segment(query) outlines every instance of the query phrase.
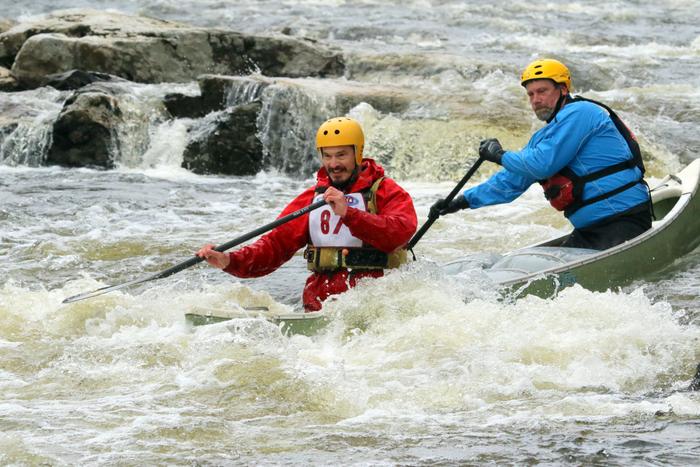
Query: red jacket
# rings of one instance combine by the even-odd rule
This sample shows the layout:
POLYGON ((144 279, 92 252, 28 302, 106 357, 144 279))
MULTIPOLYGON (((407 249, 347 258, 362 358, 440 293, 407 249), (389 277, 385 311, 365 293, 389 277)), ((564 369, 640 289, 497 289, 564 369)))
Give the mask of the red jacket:
MULTIPOLYGON (((355 237, 384 252, 389 253, 405 245, 416 231, 417 219, 411 196, 391 179, 385 178, 380 184, 376 194, 377 215, 349 207, 343 221, 355 237)), ((287 261, 300 249, 310 243, 309 226, 309 215, 307 214, 274 229, 250 245, 230 253, 230 264, 224 271, 238 277, 259 277, 271 273, 287 261)), ((307 280, 303 293, 303 303, 306 311, 320 310, 323 302, 328 296, 341 293, 356 285, 357 280, 363 277, 379 277, 383 275, 383 270, 375 270, 350 273, 346 268, 335 272, 325 273, 314 272, 307 280)), ((357 180, 346 193, 358 192, 370 188, 375 181, 384 175, 384 169, 371 159, 364 159, 357 180)), ((330 186, 330 180, 325 169, 321 168, 317 174, 317 185, 306 190, 285 207, 278 218, 312 204, 316 186, 330 186)))

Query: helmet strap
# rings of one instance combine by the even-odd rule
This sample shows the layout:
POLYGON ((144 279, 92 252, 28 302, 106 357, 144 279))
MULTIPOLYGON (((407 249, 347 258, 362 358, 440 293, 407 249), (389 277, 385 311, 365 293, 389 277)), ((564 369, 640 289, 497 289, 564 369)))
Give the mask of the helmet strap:
POLYGON ((562 106, 563 106, 565 101, 567 102, 571 99, 570 98, 569 94, 563 94, 561 91, 561 85, 557 84, 557 85, 559 89, 560 95, 551 116, 545 122, 549 123, 553 120, 560 110, 562 106))

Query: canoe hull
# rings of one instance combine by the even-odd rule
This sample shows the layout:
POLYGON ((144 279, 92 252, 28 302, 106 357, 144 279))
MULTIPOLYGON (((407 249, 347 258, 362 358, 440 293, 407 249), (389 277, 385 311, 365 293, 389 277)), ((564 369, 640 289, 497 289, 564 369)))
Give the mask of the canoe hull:
MULTIPOLYGON (((656 272, 668 266, 700 245, 700 200, 698 196, 698 183, 700 179, 700 159, 695 161, 678 174, 666 177, 652 189, 652 199, 657 219, 650 230, 632 240, 604 251, 585 250, 580 254, 564 254, 558 264, 538 269, 533 272, 520 272, 508 278, 494 281, 504 294, 515 297, 531 294, 549 298, 565 287, 578 284, 589 290, 602 291, 627 285, 633 281, 656 272)), ((308 313, 272 313, 264 307, 237 311, 205 309, 186 314, 186 321, 195 327, 243 318, 263 318, 277 325, 284 335, 302 334, 311 336, 328 324, 329 319, 323 311, 308 313)), ((555 256, 547 253, 547 249, 563 251, 572 250, 560 247, 568 234, 557 238, 508 253, 502 257, 507 260, 519 256, 555 256)), ((473 259, 466 258, 445 264, 443 269, 449 274, 455 274, 466 268, 474 268, 473 259)), ((494 271, 493 267, 484 271, 494 271)))
MULTIPOLYGON (((665 268, 700 245, 700 200, 697 193, 700 176, 700 160, 696 160, 677 175, 667 177, 652 189, 652 198, 657 219, 650 230, 632 240, 607 250, 561 265, 498 283, 506 292, 516 296, 532 294, 548 298, 564 287, 576 284, 593 291, 602 291, 627 285, 636 280, 665 268)), ((561 237, 528 248, 559 246, 567 236, 561 237)))
POLYGON ((255 310, 255 313, 248 312, 238 313, 233 313, 227 310, 222 310, 204 309, 185 314, 186 322, 192 326, 200 326, 226 322, 238 319, 261 318, 266 320, 278 326, 284 335, 313 335, 319 330, 327 325, 329 321, 328 317, 322 312, 298 313, 275 313, 267 311, 264 307, 255 310))

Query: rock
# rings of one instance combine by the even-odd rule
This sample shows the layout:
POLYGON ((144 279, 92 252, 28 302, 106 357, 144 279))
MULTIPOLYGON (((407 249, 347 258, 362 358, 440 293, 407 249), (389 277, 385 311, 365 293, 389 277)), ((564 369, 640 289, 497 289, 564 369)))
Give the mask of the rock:
POLYGON ((65 102, 64 107, 53 126, 53 143, 49 151, 46 163, 72 167, 96 167, 109 169, 114 167, 113 153, 116 140, 114 138, 116 125, 121 122, 121 113, 117 100, 107 88, 92 85, 83 88, 75 93, 65 102))
POLYGON ((53 33, 75 38, 88 37, 126 37, 147 36, 157 30, 186 29, 187 25, 139 16, 132 16, 96 10, 77 10, 70 10, 56 11, 38 20, 19 24, 0 35, 0 60, 13 60, 26 40, 38 34, 53 33))
POLYGON ((182 166, 187 169, 199 174, 248 175, 252 175, 262 170, 262 145, 257 136, 256 119, 261 107, 260 101, 231 107, 217 113, 212 113, 191 130, 191 139, 184 153, 182 166))
POLYGON ((219 102, 224 101, 230 105, 259 98, 264 90, 270 86, 280 89, 290 89, 308 96, 314 100, 332 103, 334 108, 329 110, 336 115, 344 114, 354 107, 363 102, 370 104, 375 109, 385 113, 398 113, 405 112, 412 102, 420 101, 420 96, 410 93, 405 89, 385 85, 369 84, 346 81, 319 80, 312 78, 271 78, 259 75, 252 75, 244 77, 213 75, 203 75, 198 79, 202 97, 211 102, 219 102))
POLYGON ((46 76, 43 85, 50 86, 58 90, 75 90, 95 82, 102 81, 112 81, 120 79, 107 74, 102 73, 78 70, 73 69, 64 73, 53 74, 46 76))
POLYGON ((128 80, 145 83, 182 82, 192 81, 202 74, 210 73, 240 75, 258 71, 264 75, 297 77, 304 76, 341 76, 345 68, 343 58, 338 52, 310 41, 283 36, 268 36, 246 35, 230 30, 197 28, 179 23, 93 10, 56 12, 41 20, 16 26, 0 35, 0 64, 12 64, 12 72, 24 89, 41 86, 47 75, 61 73, 73 69, 111 74, 128 80))
POLYGON ((700 364, 698 364, 696 368, 696 372, 694 377, 689 386, 688 390, 693 391, 700 391, 700 364))
POLYGON ((202 75, 198 81, 201 92, 199 96, 192 96, 180 94, 170 94, 165 97, 164 104, 172 116, 176 118, 200 118, 214 111, 219 111, 229 106, 251 102, 259 99, 262 92, 272 81, 246 77, 240 77, 217 75, 202 75))
POLYGON ((0 92, 6 92, 15 91, 17 88, 17 81, 12 75, 9 69, 0 66, 0 92))
MULTIPOLYGON (((388 113, 402 111, 408 108, 412 98, 406 92, 389 86, 371 85, 330 80, 282 78, 269 78, 258 75, 239 77, 216 75, 202 75, 199 80, 201 95, 197 97, 181 98, 181 107, 188 103, 199 113, 250 102, 259 99, 262 104, 257 115, 249 113, 251 129, 255 124, 263 146, 265 168, 274 168, 285 173, 308 176, 318 169, 318 159, 314 145, 315 131, 321 123, 331 116, 343 115, 363 102, 370 103, 377 110, 388 113)), ((172 102, 168 105, 172 112, 178 112, 172 102)), ((235 140, 231 140, 230 145, 238 144, 235 140)))
POLYGON ((213 111, 221 110, 222 105, 211 105, 203 100, 202 96, 193 96, 181 94, 169 94, 164 97, 163 102, 170 115, 175 118, 201 118, 213 111))

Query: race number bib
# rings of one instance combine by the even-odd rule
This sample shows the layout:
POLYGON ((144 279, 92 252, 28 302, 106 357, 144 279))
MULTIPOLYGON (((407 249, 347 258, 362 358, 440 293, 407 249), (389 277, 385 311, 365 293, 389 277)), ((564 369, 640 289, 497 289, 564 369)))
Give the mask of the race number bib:
MULTIPOLYGON (((340 216, 337 216, 329 205, 326 205, 313 211, 309 215, 309 230, 312 244, 317 247, 362 247, 363 241, 352 235, 348 227, 344 225, 340 216)), ((359 193, 345 194, 348 206, 364 211, 366 211, 366 207, 363 195, 359 193)), ((317 202, 324 197, 321 193, 314 198, 313 202, 317 202)))

